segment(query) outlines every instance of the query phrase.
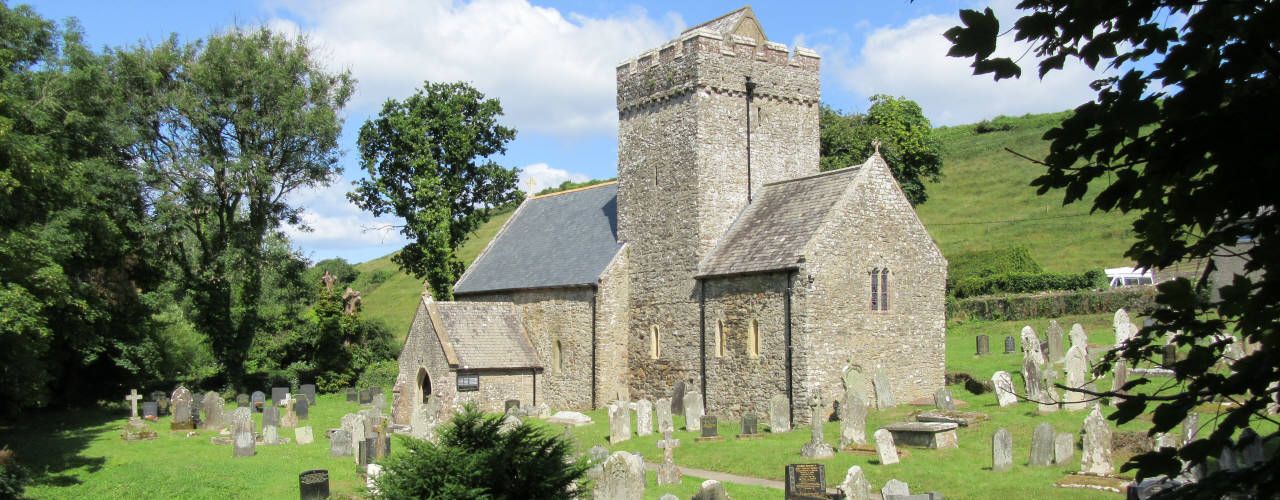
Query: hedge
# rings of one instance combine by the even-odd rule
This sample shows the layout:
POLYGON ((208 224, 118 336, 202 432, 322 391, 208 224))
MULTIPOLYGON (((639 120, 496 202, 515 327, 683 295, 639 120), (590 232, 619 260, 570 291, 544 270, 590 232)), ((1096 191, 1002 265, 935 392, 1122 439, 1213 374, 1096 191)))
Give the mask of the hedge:
POLYGON ((972 277, 985 277, 1013 273, 1042 273, 1043 269, 1034 259, 1026 246, 1013 246, 1003 248, 968 252, 964 252, 948 256, 948 278, 947 285, 949 290, 954 289, 956 283, 972 277))
POLYGON ((970 277, 959 281, 951 291, 958 298, 1008 293, 1031 293, 1058 290, 1083 290, 1105 286, 1103 271, 1091 270, 1083 273, 1053 273, 1049 272, 1031 273, 1009 273, 983 277, 970 277))
POLYGON ((1156 286, 1141 286, 1110 289, 979 297, 946 301, 948 319, 1001 320, 1021 320, 1087 314, 1112 313, 1121 307, 1131 311, 1142 311, 1155 306, 1156 286))

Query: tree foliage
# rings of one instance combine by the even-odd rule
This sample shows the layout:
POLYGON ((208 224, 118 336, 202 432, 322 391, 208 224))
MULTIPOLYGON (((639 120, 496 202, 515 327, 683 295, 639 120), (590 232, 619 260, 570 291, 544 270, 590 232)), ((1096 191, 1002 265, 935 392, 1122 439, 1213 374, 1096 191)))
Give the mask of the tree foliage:
POLYGON ((337 171, 337 140, 342 126, 338 113, 352 93, 353 81, 348 72, 332 73, 325 70, 304 38, 287 38, 263 28, 250 31, 237 28, 197 42, 180 45, 175 37, 154 47, 141 46, 114 52, 114 72, 127 89, 127 104, 133 112, 129 122, 141 137, 130 148, 147 183, 148 207, 181 301, 190 304, 195 327, 207 336, 215 358, 233 383, 243 375, 243 363, 255 336, 268 326, 262 310, 268 294, 263 281, 272 259, 268 240, 279 236, 282 223, 299 224, 300 208, 289 205, 285 197, 296 189, 326 183, 337 171))
POLYGON ((411 241, 391 259, 406 273, 428 280, 436 300, 451 299, 451 286, 462 273, 463 265, 453 254, 468 235, 489 219, 492 210, 500 206, 521 201, 524 194, 517 189, 517 169, 503 167, 488 158, 505 152, 506 144, 514 138, 515 131, 496 122, 503 111, 498 100, 485 98, 483 94, 465 83, 427 83, 405 101, 388 100, 377 117, 369 120, 361 127, 358 140, 362 166, 371 178, 359 182, 349 198, 363 209, 378 215, 391 213, 405 220, 400 232, 411 241))
POLYGON ((394 454, 376 481, 381 498, 394 499, 548 499, 573 498, 575 490, 585 490, 584 477, 589 465, 583 456, 573 461, 571 445, 559 437, 543 430, 524 424, 506 432, 501 431, 503 417, 483 414, 472 405, 467 405, 440 433, 439 444, 407 437, 401 439, 407 452, 394 454))
MULTIPOLYGON (((1280 214, 1276 213, 1280 156, 1275 147, 1274 119, 1280 112, 1280 4, 1261 0, 1194 2, 1165 0, 1145 2, 1074 2, 1066 0, 1022 0, 1022 16, 1013 24, 1014 39, 1030 43, 1041 77, 1075 59, 1091 68, 1106 67, 1116 74, 1092 83, 1098 98, 1082 105, 1043 137, 1051 143, 1049 154, 1040 161, 1047 171, 1033 182, 1041 194, 1062 189, 1065 204, 1092 197, 1093 210, 1139 211, 1134 230, 1137 240, 1126 254, 1143 267, 1158 269, 1196 259, 1243 258, 1246 277, 1238 275, 1221 289, 1219 299, 1207 298, 1212 262, 1196 281, 1180 280, 1160 284, 1153 325, 1145 328, 1119 352, 1109 353, 1098 370, 1106 370, 1123 354, 1126 358, 1156 360, 1164 332, 1182 332, 1174 342, 1188 354, 1174 365, 1180 385, 1133 396, 1113 395, 1124 400, 1112 418, 1124 423, 1144 413, 1153 416, 1152 433, 1171 431, 1194 407, 1229 401, 1196 440, 1176 450, 1141 454, 1125 465, 1142 477, 1178 474, 1182 461, 1201 464, 1231 443, 1232 435, 1249 426, 1263 431, 1266 442, 1276 439, 1275 425, 1258 427, 1280 390, 1280 345, 1276 327, 1280 322, 1280 258, 1280 214), (1222 333, 1233 334, 1250 346, 1238 360, 1225 357, 1230 341, 1222 333), (1091 193, 1087 185, 1099 178, 1106 187, 1091 193)), ((1009 58, 993 58, 1001 25, 992 11, 961 10, 962 23, 945 34, 953 44, 949 55, 973 59, 974 74, 992 74, 997 79, 1020 76, 1021 68, 1009 58)), ((1280 455, 1274 455, 1237 472, 1219 471, 1203 481, 1172 491, 1175 496, 1216 497, 1227 490, 1262 496, 1279 490, 1280 455)), ((1130 381, 1131 388, 1150 383, 1146 378, 1130 381)))
POLYGON ((875 95, 870 99, 872 104, 865 115, 843 113, 824 105, 820 109, 820 170, 826 171, 863 163, 875 150, 872 142, 879 139, 882 143, 880 150, 892 173, 912 205, 918 205, 928 200, 923 181, 935 181, 942 175, 941 142, 935 137, 932 126, 917 103, 910 100, 883 95, 875 95))

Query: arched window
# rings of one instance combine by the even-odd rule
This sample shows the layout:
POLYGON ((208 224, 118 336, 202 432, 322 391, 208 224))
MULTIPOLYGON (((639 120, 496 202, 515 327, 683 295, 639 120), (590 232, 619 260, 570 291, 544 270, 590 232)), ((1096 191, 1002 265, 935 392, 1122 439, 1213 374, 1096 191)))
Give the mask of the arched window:
POLYGON ((876 311, 888 311, 889 307, 888 280, 890 272, 888 268, 876 268, 871 271, 871 310, 876 311))
POLYGON ((554 343, 553 348, 553 370, 555 373, 559 373, 563 371, 564 367, 563 353, 562 348, 561 341, 557 339, 554 343))
POLYGON ((430 378, 425 368, 420 368, 417 375, 417 380, 418 390, 421 395, 422 403, 427 403, 428 396, 431 396, 431 389, 430 378))
POLYGON ((650 333, 650 355, 651 359, 658 359, 660 356, 660 328, 656 325, 652 325, 650 333))
POLYGON ((881 269, 880 278, 880 299, 881 311, 889 311, 890 306, 888 290, 889 286, 888 279, 891 271, 887 268, 881 269))
POLYGON ((749 326, 747 344, 748 342, 748 354, 750 358, 757 358, 760 354, 760 344, 758 328, 758 320, 752 319, 749 326))
POLYGON ((723 320, 717 320, 716 339, 716 357, 724 357, 726 350, 726 340, 723 320))
POLYGON ((880 272, 879 268, 874 268, 871 272, 870 277, 871 275, 870 307, 872 311, 879 311, 879 278, 880 272))

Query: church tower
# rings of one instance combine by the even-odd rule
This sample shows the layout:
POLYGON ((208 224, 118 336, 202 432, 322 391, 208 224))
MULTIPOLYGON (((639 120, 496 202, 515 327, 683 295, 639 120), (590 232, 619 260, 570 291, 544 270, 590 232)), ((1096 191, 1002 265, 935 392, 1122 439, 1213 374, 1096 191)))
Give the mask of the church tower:
POLYGON ((703 373, 700 358, 706 327, 702 323, 698 266, 764 184, 818 173, 819 157, 819 57, 814 51, 797 47, 792 55, 786 45, 769 41, 749 6, 682 32, 680 37, 617 66, 618 144, 618 240, 626 244, 631 272, 630 310, 627 364, 632 398, 667 396, 676 380, 696 384, 703 373))

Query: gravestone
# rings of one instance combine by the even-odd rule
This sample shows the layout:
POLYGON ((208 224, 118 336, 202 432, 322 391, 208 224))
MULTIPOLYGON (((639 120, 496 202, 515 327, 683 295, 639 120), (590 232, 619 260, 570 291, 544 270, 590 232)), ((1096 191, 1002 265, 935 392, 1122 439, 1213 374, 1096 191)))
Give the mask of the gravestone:
POLYGON ((314 440, 312 428, 309 426, 295 428, 295 442, 299 445, 313 444, 314 440))
POLYGON ((260 413, 264 411, 266 406, 266 397, 264 393, 260 391, 255 391, 251 394, 250 399, 251 407, 256 411, 260 413))
POLYGON ((684 381, 676 381, 673 387, 671 399, 671 409, 674 414, 684 415, 684 399, 686 392, 686 385, 684 381))
POLYGON ((870 401, 866 390, 866 383, 864 374, 861 365, 855 362, 853 357, 850 357, 846 366, 842 372, 842 383, 845 391, 852 391, 858 395, 859 399, 865 403, 870 401))
POLYGON ((894 442, 899 445, 933 449, 958 448, 958 439, 956 429, 960 426, 956 423, 950 422, 898 422, 884 426, 881 430, 888 430, 893 436, 894 442))
POLYGON ((278 407, 269 404, 263 411, 262 421, 264 426, 269 425, 276 426, 280 426, 280 416, 278 407))
POLYGON ((693 431, 697 431, 701 429, 701 424, 700 420, 704 413, 701 395, 696 391, 688 391, 684 397, 683 404, 686 426, 686 430, 693 431))
POLYGON ((612 445, 630 439, 631 435, 630 426, 630 413, 627 407, 627 403, 622 401, 618 401, 608 405, 608 411, 610 435, 609 440, 612 445))
POLYGON ((316 388, 314 384, 304 384, 300 386, 300 393, 305 396, 309 406, 314 406, 317 404, 316 395, 316 388))
POLYGON ((844 480, 837 488, 838 492, 843 495, 845 500, 870 500, 871 496, 871 486, 860 466, 854 465, 848 469, 844 480))
POLYGON ((1068 465, 1074 459, 1075 443, 1073 434, 1066 432, 1061 432, 1056 434, 1054 442, 1054 465, 1068 465))
POLYGON ((641 399, 636 404, 636 414, 637 436, 647 436, 652 434, 654 429, 653 420, 653 405, 648 399, 641 399))
MULTIPOLYGON (((1066 377, 1065 384, 1068 388, 1083 388, 1086 382, 1086 377, 1089 371, 1086 348, 1079 345, 1070 347, 1065 358, 1066 377)), ((1064 408, 1070 411, 1078 411, 1086 408, 1086 395, 1080 392, 1066 390, 1064 396, 1064 408)))
POLYGON ((331 433, 329 437, 330 441, 329 457, 346 457, 351 456, 353 447, 350 432, 345 429, 339 429, 331 433))
POLYGON ((724 439, 718 435, 718 421, 716 416, 705 416, 701 418, 701 433, 699 437, 694 439, 696 442, 717 441, 724 439))
POLYGON ((989 339, 988 335, 983 334, 976 337, 976 355, 985 355, 989 354, 990 350, 989 343, 989 339))
POLYGON ((1024 357, 1029 357, 1034 356, 1041 365, 1045 364, 1047 360, 1038 336, 1030 325, 1026 325, 1022 329, 1020 333, 1024 353, 1024 357))
POLYGON ((741 433, 737 436, 738 438, 749 439, 759 437, 758 430, 758 415, 752 412, 746 412, 742 414, 740 427, 741 433))
POLYGON ((157 390, 153 391, 149 395, 152 401, 159 402, 167 396, 165 392, 157 390))
POLYGON ((1113 328, 1115 332, 1115 346, 1122 347, 1135 332, 1129 332, 1129 326, 1131 322, 1126 310, 1122 308, 1116 311, 1113 316, 1113 328))
POLYGON ((372 386, 369 389, 372 395, 383 395, 383 388, 380 386, 372 386))
POLYGON ((1063 330, 1056 320, 1051 320, 1046 332, 1047 355, 1050 363, 1057 363, 1062 361, 1065 354, 1063 346, 1064 345, 1063 330))
POLYGON ((351 403, 358 402, 358 392, 356 388, 352 387, 346 389, 346 402, 351 403))
POLYGON ((438 417, 427 404, 420 404, 414 410, 411 419, 411 436, 418 439, 424 439, 432 442, 436 442, 436 434, 435 430, 438 423, 438 417))
POLYGON ((1017 404, 1018 398, 1014 388, 1011 376, 1006 371, 998 371, 992 376, 992 380, 999 407, 1009 407, 1017 404))
MULTIPOLYGON (((1124 359, 1117 359, 1113 366, 1112 391, 1121 394, 1126 394, 1124 387, 1128 381, 1128 366, 1124 359)), ((1118 404, 1119 398, 1112 398, 1112 406, 1118 404)))
POLYGON ((1071 346, 1080 345, 1088 348, 1088 342, 1086 333, 1083 328, 1079 323, 1074 323, 1069 331, 1068 336, 1071 346))
POLYGON ((672 439, 672 432, 669 430, 664 432, 664 439, 657 441, 657 447, 664 450, 664 463, 659 466, 657 473, 657 485, 676 484, 680 484, 682 475, 678 467, 674 463, 674 448, 679 446, 679 440, 672 439))
POLYGON ((672 401, 666 398, 659 398, 656 403, 656 407, 658 432, 663 435, 674 431, 672 412, 672 401))
POLYGON ((509 399, 504 401, 504 413, 509 414, 513 411, 518 411, 520 407, 520 401, 517 399, 509 399))
POLYGON ((840 438, 837 444, 842 450, 851 446, 867 444, 865 436, 865 422, 867 414, 866 406, 855 391, 846 390, 845 399, 840 406, 840 438))
POLYGON ((1110 476, 1115 471, 1111 462, 1112 432, 1098 409, 1094 408, 1084 422, 1084 434, 1082 450, 1081 472, 1089 474, 1110 476))
POLYGON ((224 415, 225 401, 214 392, 210 391, 205 396, 202 402, 202 409, 204 413, 200 429, 217 431, 226 426, 226 416, 224 415))
POLYGON ((303 472, 299 476, 300 500, 321 500, 329 498, 330 494, 329 487, 329 476, 327 470, 316 469, 303 472))
POLYGON ((937 408, 943 410, 949 410, 954 411, 956 408, 950 392, 945 386, 937 390, 934 395, 934 403, 937 408))
POLYGON ((789 401, 785 394, 777 394, 770 399, 770 433, 777 433, 787 432, 791 430, 789 401))
POLYGON ((826 488, 825 467, 821 464, 790 464, 785 467, 785 498, 789 500, 827 500, 826 488))
POLYGON ((1054 440, 1055 433, 1053 427, 1047 422, 1042 422, 1035 427, 1033 431, 1032 442, 1030 450, 1029 465, 1034 466, 1048 466, 1052 465, 1054 454, 1054 440))
POLYGON ((1006 336, 1004 342, 1004 354, 1014 354, 1017 350, 1015 337, 1011 336, 1006 336))
POLYGON ((286 394, 284 401, 284 411, 281 416, 280 421, 280 428, 292 428, 297 427, 299 418, 296 412, 295 405, 297 401, 292 394, 286 394))
POLYGON ((1010 470, 1012 466, 1012 437, 1008 430, 1004 428, 999 428, 992 437, 992 470, 995 472, 1005 472, 1010 470))
POLYGON ((191 393, 184 387, 180 386, 173 391, 170 398, 172 406, 172 412, 173 416, 171 424, 171 430, 188 430, 193 428, 191 408, 192 402, 192 398, 191 393))
POLYGON ((279 405, 281 402, 289 392, 290 389, 286 387, 272 387, 271 390, 271 400, 273 405, 279 405))
POLYGON ((352 447, 352 457, 357 464, 361 458, 361 451, 367 438, 366 427, 366 418, 364 414, 357 412, 351 420, 351 426, 350 430, 352 447))
POLYGON ((251 410, 247 408, 237 408, 232 414, 232 437, 234 446, 233 457, 251 457, 255 455, 255 446, 254 425, 251 410))
POLYGON ((589 425, 594 423, 591 418, 579 412, 565 411, 559 411, 546 420, 548 425, 555 425, 570 426, 575 427, 589 425))
POLYGON ((380 392, 372 392, 371 395, 371 406, 376 409, 380 411, 385 411, 387 407, 387 401, 385 395, 380 392))
POLYGON ((908 483, 895 479, 889 479, 882 488, 881 491, 882 498, 888 499, 892 496, 908 496, 910 495, 908 483))
POLYGON ((505 434, 518 428, 523 424, 522 420, 514 414, 508 414, 503 417, 499 431, 501 434, 505 434))
POLYGON ((262 432, 263 445, 279 445, 279 435, 277 426, 265 425, 264 424, 262 432))
POLYGON ((1238 463, 1235 451, 1232 446, 1228 445, 1223 447, 1220 452, 1218 462, 1218 470, 1223 471, 1233 472, 1238 470, 1238 463))
POLYGON ((707 480, 702 482, 697 493, 690 500, 730 500, 722 484, 716 480, 707 480))
POLYGON ((1198 434, 1199 420, 1199 413, 1192 411, 1187 414, 1182 423, 1181 443, 1183 446, 1195 440, 1198 434))
POLYGON ((359 391, 359 405, 371 405, 373 402, 373 397, 370 391, 368 389, 359 391))
POLYGON ((892 433, 885 429, 879 429, 873 434, 878 458, 881 465, 889 465, 897 463, 899 460, 892 433))
POLYGON ((195 429, 201 428, 202 423, 201 414, 203 396, 199 395, 193 395, 193 398, 191 402, 191 416, 192 428, 195 429))
POLYGON ((1166 368, 1172 368, 1177 361, 1178 357, 1176 345, 1170 344, 1165 344, 1162 349, 1162 366, 1166 368))
POLYGON ((250 400, 249 395, 241 393, 243 394, 237 394, 236 399, 237 407, 250 407, 250 400))
POLYGON ((823 415, 824 409, 820 399, 817 395, 815 389, 815 394, 809 399, 809 405, 811 412, 811 437, 810 442, 802 446, 801 455, 808 458, 819 459, 831 458, 834 454, 832 447, 824 442, 823 428, 823 424, 826 420, 823 415))
POLYGON ((161 394, 160 398, 154 401, 158 404, 158 410, 160 415, 167 414, 171 414, 170 407, 171 402, 167 395, 161 394))
POLYGON ((643 460, 638 456, 629 452, 616 451, 604 461, 601 477, 595 483, 594 498, 607 499, 639 499, 643 497, 645 486, 645 474, 643 460))
POLYGON ((1264 460, 1262 441, 1257 432, 1251 428, 1245 428, 1240 434, 1237 441, 1237 465, 1241 468, 1251 468, 1264 460))
POLYGON ((1043 375, 1041 371, 1041 364, 1032 356, 1026 356, 1023 363, 1022 372, 1024 383, 1026 397, 1035 402, 1044 402, 1048 400, 1048 395, 1043 386, 1043 375))
POLYGON ((893 408, 897 406, 892 389, 889 377, 881 364, 877 366, 873 376, 873 383, 876 400, 876 407, 879 411, 893 408))
POLYGON ((143 402, 143 409, 142 413, 144 418, 148 418, 154 420, 159 417, 159 412, 158 403, 154 401, 143 402))
POLYGON ((299 399, 294 403, 293 408, 298 420, 309 420, 309 411, 310 405, 307 399, 304 397, 299 399))

